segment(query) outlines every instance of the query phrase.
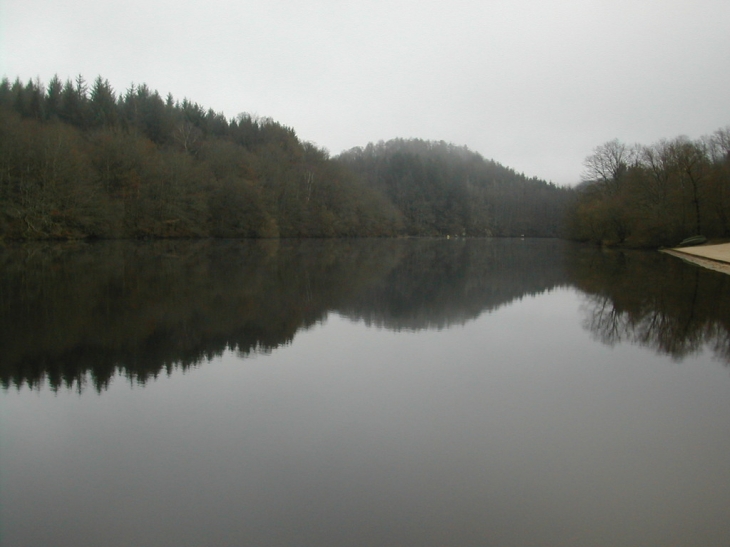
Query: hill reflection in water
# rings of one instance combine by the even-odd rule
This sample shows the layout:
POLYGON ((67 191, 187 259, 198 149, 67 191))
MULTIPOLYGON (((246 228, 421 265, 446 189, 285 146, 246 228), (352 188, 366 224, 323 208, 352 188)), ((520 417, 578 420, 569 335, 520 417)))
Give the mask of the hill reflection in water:
POLYGON ((0 251, 0 343, 3 347, 0 381, 4 387, 28 385, 34 388, 46 380, 54 390, 63 386, 81 389, 87 381, 102 391, 117 373, 141 383, 175 367, 187 368, 232 349, 243 356, 289 344, 299 329, 311 327, 332 311, 357 321, 394 330, 440 329, 465 322, 527 295, 535 295, 560 286, 573 286, 585 293, 586 326, 604 343, 632 342, 646 345, 680 358, 707 345, 726 363, 730 361, 729 277, 688 266, 675 258, 653 253, 604 252, 556 240, 418 240, 346 240, 184 241, 68 243, 8 245, 0 251))

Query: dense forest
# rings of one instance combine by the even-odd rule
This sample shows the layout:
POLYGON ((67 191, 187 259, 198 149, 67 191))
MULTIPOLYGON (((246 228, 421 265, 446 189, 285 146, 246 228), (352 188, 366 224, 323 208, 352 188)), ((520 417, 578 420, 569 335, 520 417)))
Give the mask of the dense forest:
POLYGON ((423 235, 557 235, 572 191, 517 173, 464 148, 442 143, 397 140, 352 150, 335 159, 311 143, 300 141, 294 130, 269 119, 243 114, 231 120, 194 102, 162 96, 145 85, 133 85, 119 96, 101 76, 89 85, 80 75, 74 82, 53 78, 47 85, 37 80, 0 82, 0 239, 138 238, 155 237, 317 237, 423 235))
POLYGON ((75 82, 52 79, 46 87, 39 82, 2 81, 0 89, 0 236, 28 239, 94 237, 223 237, 374 236, 395 235, 400 227, 399 214, 386 199, 361 184, 321 149, 298 139, 293 130, 269 119, 242 115, 233 120, 186 100, 179 102, 150 90, 146 85, 133 86, 118 98, 106 80, 99 78, 89 87, 81 76, 75 82))
POLYGON ((716 131, 713 135, 694 140, 682 137, 671 140, 662 140, 654 144, 629 146, 617 140, 611 141, 598 147, 586 158, 584 180, 579 188, 576 202, 570 213, 569 234, 575 239, 606 244, 640 247, 673 246, 689 236, 703 235, 709 238, 730 238, 730 127, 716 131))
POLYGON ((271 119, 241 114, 233 120, 186 99, 181 102, 138 84, 118 95, 101 76, 89 85, 81 75, 71 82, 54 77, 47 85, 39 81, 0 81, 0 239, 154 238, 207 237, 234 238, 442 236, 509 236, 562 237, 608 245, 643 247, 673 246, 686 237, 700 234, 710 238, 730 238, 730 126, 695 141, 682 137, 653 144, 629 146, 616 140, 598 146, 586 160, 583 181, 577 188, 560 187, 536 178, 529 178, 465 148, 444 142, 397 139, 351 149, 334 158, 321 148, 299 139, 294 130, 271 119))

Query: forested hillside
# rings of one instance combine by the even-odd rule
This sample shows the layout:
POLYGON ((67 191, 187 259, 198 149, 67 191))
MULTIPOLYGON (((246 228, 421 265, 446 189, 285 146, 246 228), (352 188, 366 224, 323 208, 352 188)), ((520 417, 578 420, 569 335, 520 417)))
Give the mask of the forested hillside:
POLYGON ((267 118, 257 118, 243 114, 232 120, 187 100, 165 99, 142 84, 117 97, 107 81, 99 78, 89 88, 83 78, 63 83, 55 77, 46 87, 38 82, 0 83, 0 235, 8 238, 143 237, 282 237, 389 236, 400 232, 400 214, 380 193, 366 187, 316 146, 299 140, 293 130, 267 118))
POLYGON ((570 236, 576 239, 601 243, 643 247, 672 246, 693 235, 703 235, 709 238, 730 238, 730 127, 716 131, 713 135, 694 140, 682 136, 673 140, 662 140, 654 144, 629 146, 617 140, 611 141, 600 146, 586 159, 584 181, 579 190, 579 196, 570 216, 570 236))
POLYGON ((90 85, 80 76, 74 81, 26 82, 3 80, 0 84, 0 239, 187 237, 318 237, 424 235, 498 235, 557 236, 570 191, 517 173, 464 148, 444 143, 396 140, 349 151, 332 160, 324 150, 297 138, 294 130, 269 119, 242 114, 233 120, 188 100, 178 101, 139 84, 118 95, 101 76, 90 85))
POLYGON ((573 192, 536 178, 529 178, 467 149, 443 142, 397 139, 343 152, 337 159, 364 179, 368 185, 387 196, 403 215, 405 230, 409 235, 430 235, 445 234, 475 236, 528 236, 555 237, 562 234, 562 222, 573 192))

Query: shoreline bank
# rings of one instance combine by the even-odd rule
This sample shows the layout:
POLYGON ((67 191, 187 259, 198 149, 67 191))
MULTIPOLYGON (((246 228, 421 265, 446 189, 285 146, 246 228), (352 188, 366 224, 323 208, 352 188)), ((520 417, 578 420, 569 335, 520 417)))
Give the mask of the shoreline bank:
POLYGON ((692 264, 723 273, 730 275, 730 243, 723 243, 680 248, 666 249, 660 251, 681 259, 692 264))

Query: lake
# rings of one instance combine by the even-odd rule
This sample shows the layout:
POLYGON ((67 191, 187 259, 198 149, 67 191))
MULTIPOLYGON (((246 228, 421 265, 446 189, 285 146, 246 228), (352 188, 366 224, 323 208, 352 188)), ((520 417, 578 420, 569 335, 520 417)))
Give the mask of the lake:
POLYGON ((6 244, 0 248, 0 546, 13 546, 433 546, 728 546, 730 542, 730 276, 698 268, 657 252, 608 251, 555 240, 415 240, 187 241, 6 244))

